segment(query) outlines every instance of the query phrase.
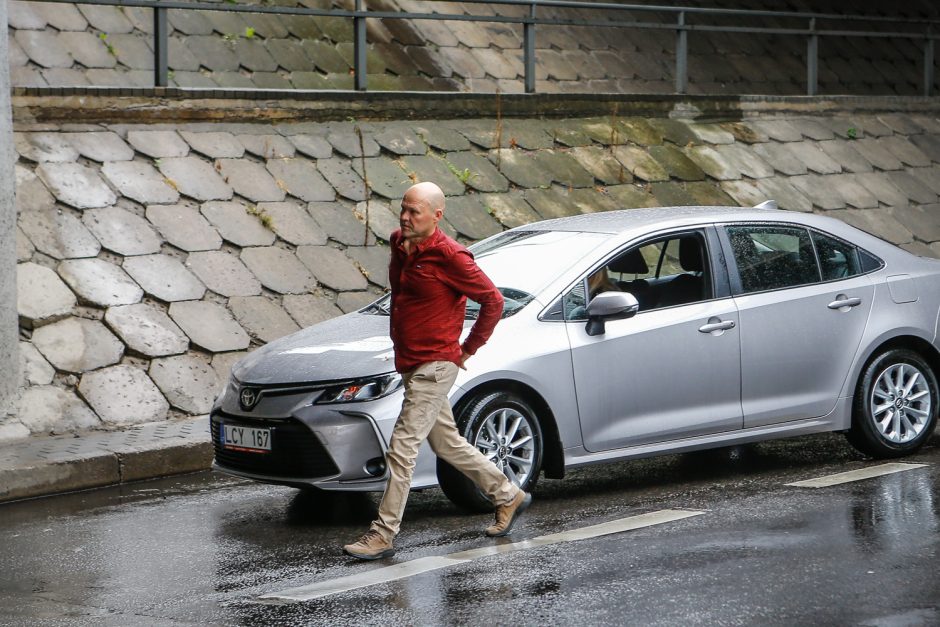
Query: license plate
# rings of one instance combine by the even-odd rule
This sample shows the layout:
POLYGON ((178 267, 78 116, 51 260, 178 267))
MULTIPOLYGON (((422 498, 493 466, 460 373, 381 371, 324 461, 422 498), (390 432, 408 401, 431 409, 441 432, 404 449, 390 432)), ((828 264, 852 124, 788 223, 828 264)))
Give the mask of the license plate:
POLYGON ((253 428, 224 424, 220 424, 222 444, 225 449, 245 452, 264 453, 271 450, 271 430, 264 428, 253 428))

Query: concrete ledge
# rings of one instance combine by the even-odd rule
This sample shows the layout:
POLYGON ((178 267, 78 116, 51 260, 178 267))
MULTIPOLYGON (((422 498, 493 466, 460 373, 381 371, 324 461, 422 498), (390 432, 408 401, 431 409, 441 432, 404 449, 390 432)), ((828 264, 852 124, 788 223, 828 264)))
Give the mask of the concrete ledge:
POLYGON ((248 121, 252 122, 345 121, 351 117, 374 120, 504 117, 576 117, 609 115, 709 119, 736 119, 761 115, 841 113, 932 112, 940 108, 940 97, 903 96, 717 96, 622 94, 513 94, 433 92, 390 92, 245 90, 162 88, 21 88, 14 88, 12 102, 15 122, 129 122, 248 121))

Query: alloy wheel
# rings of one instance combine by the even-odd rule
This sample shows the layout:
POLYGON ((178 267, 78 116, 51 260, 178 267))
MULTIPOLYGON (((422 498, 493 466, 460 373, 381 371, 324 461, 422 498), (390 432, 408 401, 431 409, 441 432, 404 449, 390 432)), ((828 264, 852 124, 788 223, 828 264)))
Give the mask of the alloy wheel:
POLYGON ((536 454, 536 444, 530 419, 522 413, 512 408, 501 408, 492 412, 485 417, 473 444, 508 477, 515 485, 523 485, 532 472, 536 454))
POLYGON ((875 381, 869 401, 870 413, 875 425, 882 437, 893 443, 900 444, 914 439, 922 432, 929 420, 932 409, 931 405, 932 399, 927 379, 917 366, 907 363, 896 363, 884 370, 875 381))

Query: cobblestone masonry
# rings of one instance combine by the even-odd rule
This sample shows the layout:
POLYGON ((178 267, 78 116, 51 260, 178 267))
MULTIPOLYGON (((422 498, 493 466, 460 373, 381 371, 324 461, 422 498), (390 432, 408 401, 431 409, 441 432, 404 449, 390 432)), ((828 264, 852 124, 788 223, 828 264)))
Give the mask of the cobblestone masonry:
MULTIPOLYGON (((169 11, 169 85, 194 88, 347 89, 352 88, 353 40, 351 21, 338 18, 174 10, 169 11)), ((153 85, 152 20, 149 9, 9 0, 11 85, 26 87, 102 86, 144 87, 153 85)), ((523 92, 522 25, 463 21, 415 21, 371 19, 368 24, 367 70, 369 90, 430 91, 523 92)), ((674 88, 675 32, 668 30, 553 26, 536 29, 536 89, 543 93, 671 93, 674 88)), ((689 38, 689 94, 766 94, 797 95, 805 93, 805 37, 695 31, 689 38)), ((822 37, 819 46, 819 94, 921 94, 923 43, 898 39, 822 37)), ((889 8, 877 0, 856 0, 848 11, 839 0, 792 0, 784 6, 773 0, 745 0, 733 4, 738 8, 805 11, 937 18, 937 11, 927 2, 895 3, 889 8)), ((526 8, 453 2, 437 3, 418 0, 370 0, 363 4, 371 10, 522 16, 526 8)), ((591 11, 569 8, 540 7, 541 18, 606 21, 667 21, 673 18, 664 13, 591 11)), ((184 147, 179 141, 153 137, 133 144, 140 153, 176 156, 184 147)), ((279 0, 276 5, 352 9, 353 0, 279 0)), ((748 25, 760 27, 805 27, 805 22, 750 18, 748 25)), ((873 23, 866 28, 899 29, 894 25, 873 23)), ((825 27, 838 30, 842 23, 829 21, 825 27)))
POLYGON ((888 239, 919 255, 940 256, 940 121, 933 115, 913 113, 809 118, 791 117, 702 124, 682 120, 622 118, 508 120, 500 134, 494 119, 422 122, 406 127, 398 122, 360 124, 371 193, 368 223, 359 147, 355 122, 258 124, 64 125, 18 123, 15 140, 19 202, 19 312, 25 388, 17 417, 0 425, 0 441, 87 427, 107 428, 205 413, 235 358, 292 330, 357 308, 384 293, 387 244, 401 193, 412 181, 435 179, 449 195, 443 228, 465 243, 537 219, 622 208, 676 204, 754 204, 772 196, 785 210, 826 212, 888 239))

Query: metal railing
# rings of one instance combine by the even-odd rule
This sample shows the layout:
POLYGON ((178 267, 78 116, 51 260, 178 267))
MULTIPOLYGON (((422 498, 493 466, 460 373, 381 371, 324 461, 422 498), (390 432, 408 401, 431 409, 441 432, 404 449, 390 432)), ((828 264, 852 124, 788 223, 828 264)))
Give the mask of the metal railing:
MULTIPOLYGON (((148 8, 153 10, 154 84, 159 87, 167 87, 169 78, 168 57, 169 33, 167 15, 169 10, 195 10, 345 18, 353 21, 353 61, 354 89, 363 91, 367 89, 366 53, 367 49, 366 19, 464 21, 521 25, 523 30, 524 90, 534 94, 536 86, 536 26, 563 26, 646 29, 675 32, 675 93, 685 94, 688 87, 689 32, 715 32, 794 36, 806 38, 806 94, 815 96, 818 91, 818 52, 820 37, 863 37, 905 39, 923 44, 923 95, 932 95, 934 79, 935 42, 938 37, 934 32, 940 21, 895 17, 829 14, 825 13, 622 4, 568 0, 463 0, 463 4, 481 4, 522 7, 525 15, 479 15, 369 10, 363 0, 354 0, 354 9, 316 9, 301 7, 264 6, 166 0, 35 0, 33 1, 148 8), (568 19, 539 16, 539 9, 574 9, 628 13, 665 13, 674 16, 674 22, 598 19, 568 19), (763 18, 802 21, 807 25, 787 28, 758 26, 693 23, 693 18, 763 18), (820 28, 821 23, 853 23, 886 25, 909 30, 891 30, 820 28)), ((458 0, 430 0, 429 4, 446 4, 458 0)))

